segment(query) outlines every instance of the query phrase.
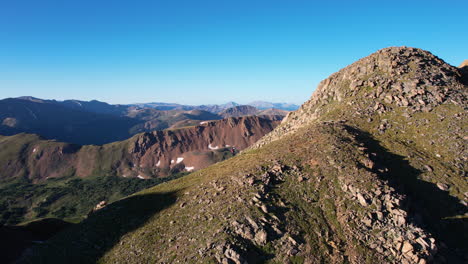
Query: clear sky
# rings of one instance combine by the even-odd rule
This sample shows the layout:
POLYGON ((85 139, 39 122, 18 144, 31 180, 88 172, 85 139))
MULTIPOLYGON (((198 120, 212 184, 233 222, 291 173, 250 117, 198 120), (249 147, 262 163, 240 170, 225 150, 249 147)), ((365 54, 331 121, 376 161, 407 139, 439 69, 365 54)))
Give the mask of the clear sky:
POLYGON ((362 57, 385 47, 406 45, 429 50, 455 67, 468 57, 468 1, 410 1, 363 1, 235 0, 165 0, 132 1, 110 0, 40 0, 0 1, 0 98, 28 95, 49 99, 96 99, 113 103, 126 103, 159 101, 189 104, 221 103, 233 100, 242 103, 254 100, 301 103, 308 99, 318 83, 332 73, 362 57))

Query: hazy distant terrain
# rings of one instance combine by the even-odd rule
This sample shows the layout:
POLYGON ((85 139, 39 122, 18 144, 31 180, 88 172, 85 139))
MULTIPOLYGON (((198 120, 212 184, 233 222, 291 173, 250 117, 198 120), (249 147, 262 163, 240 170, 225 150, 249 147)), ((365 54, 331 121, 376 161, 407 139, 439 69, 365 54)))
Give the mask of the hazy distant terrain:
MULTIPOLYGON (((79 144, 103 144, 126 139, 137 133, 198 125, 201 121, 218 120, 223 118, 235 116, 258 115, 265 117, 272 116, 273 120, 286 115, 288 111, 259 108, 255 108, 251 106, 241 106, 233 102, 223 105, 190 106, 162 103, 155 103, 128 105, 113 105, 97 101, 90 101, 68 100, 63 101, 47 100, 31 97, 0 99, 0 135, 13 135, 19 133, 34 133, 49 139, 56 139, 62 141, 79 144), (237 111, 238 107, 250 107, 248 111, 237 111)), ((264 105, 281 107, 282 104, 265 103, 264 105)), ((290 108, 290 104, 283 104, 290 108)))

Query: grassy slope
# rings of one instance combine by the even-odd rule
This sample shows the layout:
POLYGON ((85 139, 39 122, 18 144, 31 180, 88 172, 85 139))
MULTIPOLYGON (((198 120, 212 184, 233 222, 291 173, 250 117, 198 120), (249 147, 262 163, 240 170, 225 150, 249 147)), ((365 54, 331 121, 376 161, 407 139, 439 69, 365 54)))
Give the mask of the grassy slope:
POLYGON ((155 185, 173 178, 161 179, 142 180, 133 178, 123 178, 115 176, 95 176, 83 179, 74 177, 57 178, 51 179, 39 184, 33 184, 23 180, 19 180, 6 184, 0 185, 0 225, 15 225, 22 222, 40 219, 50 217, 62 219, 72 222, 80 222, 94 206, 101 201, 113 202, 121 198, 141 190, 155 185))

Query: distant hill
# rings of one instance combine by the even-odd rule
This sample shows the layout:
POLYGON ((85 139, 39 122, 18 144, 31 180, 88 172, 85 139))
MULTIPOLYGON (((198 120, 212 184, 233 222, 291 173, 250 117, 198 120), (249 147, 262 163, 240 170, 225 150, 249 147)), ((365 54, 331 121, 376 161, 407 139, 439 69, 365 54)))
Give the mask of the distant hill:
MULTIPOLYGON (((213 104, 193 106, 189 105, 174 104, 164 103, 152 103, 134 104, 134 106, 143 107, 148 107, 160 110, 202 110, 218 114, 223 111, 229 108, 231 108, 242 105, 234 102, 227 102, 229 103, 219 105, 213 104)), ((260 110, 263 110, 273 108, 288 111, 293 111, 298 109, 299 107, 298 105, 286 103, 275 103, 260 101, 254 101, 254 102, 246 104, 245 105, 253 106, 260 110)))
POLYGON ((38 134, 48 139, 56 139, 62 141, 84 145, 89 144, 95 144, 99 145, 107 143, 126 139, 137 133, 178 127, 178 125, 196 125, 201 120, 217 120, 223 118, 208 111, 196 110, 183 111, 179 110, 162 111, 151 108, 140 108, 132 106, 112 105, 96 101, 87 102, 72 100, 60 102, 53 100, 45 100, 29 97, 11 98, 0 100, 0 135, 13 135, 19 133, 33 133, 38 134))
POLYGON ((278 109, 273 108, 269 108, 269 109, 262 110, 257 113, 257 115, 262 116, 262 115, 269 116, 286 116, 289 112, 289 111, 278 109))
POLYGON ((80 144, 100 144, 125 139, 131 136, 129 130, 141 121, 132 118, 77 110, 53 102, 36 100, 12 99, 8 99, 0 100, 0 134, 7 135, 11 135, 22 132, 39 134, 47 138, 80 144))
POLYGON ((130 107, 126 115, 125 116, 140 120, 140 123, 131 128, 131 133, 133 134, 158 130, 163 130, 169 128, 174 128, 191 125, 198 125, 202 121, 217 120, 222 119, 222 117, 207 111, 197 110, 188 110, 184 111, 180 110, 157 110, 153 108, 140 108, 130 107))
POLYGON ((254 116, 253 115, 272 120, 279 121, 277 120, 281 120, 290 112, 288 111, 277 109, 272 109, 274 108, 269 109, 261 110, 249 105, 239 105, 241 106, 237 106, 230 108, 226 109, 219 113, 219 116, 221 116, 225 118, 229 117, 252 116, 254 116))
POLYGON ((94 100, 90 101, 70 100, 61 101, 40 99, 28 96, 16 98, 9 98, 0 100, 0 134, 7 135, 13 135, 21 132, 38 134, 48 139, 56 139, 62 141, 79 144, 95 144, 99 145, 128 138, 137 133, 191 126, 195 126, 202 121, 217 120, 227 117, 253 115, 261 115, 272 120, 279 120, 283 113, 265 112, 261 113, 250 106, 242 108, 250 107, 250 111, 235 109, 240 106, 233 102, 221 105, 184 106, 176 104, 156 103, 129 105, 114 105, 94 100))
POLYGON ((196 106, 188 105, 184 105, 172 103, 152 102, 154 103, 143 103, 133 104, 129 106, 137 106, 141 108, 153 108, 159 110, 182 110, 186 111, 191 110, 201 110, 210 112, 214 113, 218 113, 228 108, 229 108, 240 105, 234 102, 229 102, 225 104, 215 105, 217 104, 200 105, 196 106))
POLYGON ((128 106, 126 105, 114 105, 99 101, 95 100, 88 101, 74 100, 66 100, 62 101, 41 99, 29 96, 23 96, 21 97, 11 99, 19 99, 33 102, 55 104, 67 107, 76 110, 91 112, 102 114, 107 114, 116 115, 120 116, 123 115, 127 112, 128 106))
POLYGON ((58 103, 73 109, 91 112, 116 115, 120 116, 125 115, 128 110, 128 106, 124 105, 113 105, 95 100, 90 101, 68 100, 63 101, 58 103))
POLYGON ((258 109, 252 106, 246 105, 240 105, 242 106, 237 106, 226 109, 219 113, 220 116, 225 117, 238 117, 242 116, 255 115, 259 112, 258 109))
POLYGON ((264 110, 273 108, 276 109, 288 111, 294 111, 298 109, 299 107, 298 105, 287 103, 274 103, 262 101, 255 101, 247 104, 256 107, 257 109, 264 110))

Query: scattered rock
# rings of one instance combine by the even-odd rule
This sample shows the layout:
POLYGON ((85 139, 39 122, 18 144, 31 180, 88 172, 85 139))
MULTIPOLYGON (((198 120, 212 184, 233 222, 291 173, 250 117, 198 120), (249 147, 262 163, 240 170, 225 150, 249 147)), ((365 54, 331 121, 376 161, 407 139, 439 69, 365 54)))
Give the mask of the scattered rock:
POLYGON ((428 172, 432 172, 433 170, 433 168, 432 167, 428 165, 424 165, 424 167, 428 172))
POLYGON ((93 211, 95 211, 99 210, 103 208, 107 205, 107 202, 103 200, 104 201, 99 202, 94 208, 93 211))
POLYGON ((367 206, 368 204, 367 200, 364 197, 361 193, 358 193, 357 196, 357 198, 359 202, 362 206, 367 206))
POLYGON ((447 191, 449 188, 450 187, 446 184, 438 182, 437 184, 436 184, 439 189, 443 191, 447 191))
POLYGON ((266 231, 262 229, 255 234, 255 238, 254 238, 257 243, 262 245, 266 244, 267 240, 267 236, 268 236, 266 231))
POLYGON ((264 204, 263 203, 260 207, 263 212, 267 214, 269 213, 268 207, 264 204))
POLYGON ((287 254, 290 256, 294 256, 298 254, 299 251, 295 248, 291 248, 288 252, 287 254))
POLYGON ((413 247, 410 242, 406 241, 403 244, 401 251, 403 254, 407 254, 409 252, 413 250, 413 247))
POLYGON ((238 252, 232 248, 228 246, 224 252, 225 257, 230 260, 234 262, 236 264, 246 264, 246 263, 238 252))

